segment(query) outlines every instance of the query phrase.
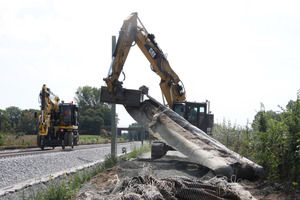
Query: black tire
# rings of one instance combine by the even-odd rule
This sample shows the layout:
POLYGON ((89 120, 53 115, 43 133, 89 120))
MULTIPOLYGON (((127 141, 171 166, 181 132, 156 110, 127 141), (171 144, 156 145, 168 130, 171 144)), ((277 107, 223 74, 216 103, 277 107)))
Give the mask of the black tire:
POLYGON ((40 148, 41 144, 41 137, 38 132, 37 137, 37 146, 39 146, 40 148))
POLYGON ((44 150, 44 146, 45 148, 44 143, 44 138, 40 138, 40 144, 41 150, 44 150))
POLYGON ((68 146, 72 146, 70 147, 74 148, 73 133, 74 132, 69 132, 68 135, 68 146))
POLYGON ((64 140, 62 142, 62 149, 65 149, 66 146, 68 146, 68 132, 65 132, 64 135, 64 140))
POLYGON ((162 158, 165 154, 166 155, 167 152, 165 147, 165 143, 159 142, 157 143, 153 143, 151 147, 151 158, 156 159, 162 158))
POLYGON ((65 141, 62 141, 62 149, 65 149, 65 141))
POLYGON ((74 146, 78 146, 79 136, 78 132, 76 136, 74 136, 73 140, 74 146))

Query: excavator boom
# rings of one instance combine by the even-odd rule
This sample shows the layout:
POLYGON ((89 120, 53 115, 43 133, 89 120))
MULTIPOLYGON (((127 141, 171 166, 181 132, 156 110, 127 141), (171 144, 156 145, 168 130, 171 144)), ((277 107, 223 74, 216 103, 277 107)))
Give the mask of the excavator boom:
POLYGON ((186 100, 184 88, 177 74, 172 69, 165 55, 159 47, 155 40, 155 36, 153 34, 149 34, 139 19, 136 13, 132 13, 124 22, 121 28, 115 50, 114 51, 112 60, 108 74, 104 80, 106 83, 107 87, 102 88, 103 91, 101 97, 101 101, 112 103, 117 103, 125 105, 139 105, 140 96, 138 91, 127 90, 122 87, 122 83, 118 80, 129 52, 132 46, 137 45, 151 64, 152 70, 161 77, 160 85, 162 92, 165 97, 169 107, 173 107, 173 102, 183 102, 186 100))

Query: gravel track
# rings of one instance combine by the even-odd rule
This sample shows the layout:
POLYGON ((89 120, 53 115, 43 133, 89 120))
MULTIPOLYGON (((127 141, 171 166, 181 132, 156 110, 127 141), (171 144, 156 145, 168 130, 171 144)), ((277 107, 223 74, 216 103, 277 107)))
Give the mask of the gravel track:
MULTIPOLYGON (((3 199, 3 196, 8 193, 12 193, 16 190, 20 190, 28 185, 32 185, 41 182, 46 181, 52 176, 58 176, 66 172, 76 171, 77 169, 81 169, 90 165, 103 161, 108 154, 110 154, 111 146, 98 148, 90 149, 75 151, 77 150, 67 149, 61 152, 17 157, 6 158, 0 160, 0 199, 3 199)), ((131 151, 133 144, 131 143, 123 143, 117 145, 117 153, 118 155, 122 153, 122 147, 126 147, 128 151, 131 151)), ((139 142, 135 142, 136 146, 138 147, 142 144, 139 142)))

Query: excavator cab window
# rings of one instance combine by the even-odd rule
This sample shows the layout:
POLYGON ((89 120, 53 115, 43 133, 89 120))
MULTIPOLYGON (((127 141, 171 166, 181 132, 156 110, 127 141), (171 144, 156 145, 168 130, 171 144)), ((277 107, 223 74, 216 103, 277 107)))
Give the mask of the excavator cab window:
POLYGON ((203 107, 199 107, 199 120, 200 124, 202 124, 205 117, 205 108, 203 107))
POLYGON ((206 103, 187 102, 185 103, 179 103, 173 104, 173 110, 178 114, 184 118, 192 124, 200 128, 201 127, 205 124, 204 123, 206 115, 206 103))
POLYGON ((186 110, 184 118, 192 124, 197 127, 206 132, 207 130, 207 104, 205 103, 187 102, 186 103, 186 110))
POLYGON ((196 123, 198 118, 197 113, 198 113, 198 109, 197 107, 189 106, 187 110, 187 120, 191 123, 196 123))
POLYGON ((173 109, 175 112, 184 118, 185 118, 185 105, 183 104, 174 104, 173 109))
POLYGON ((72 114, 72 110, 70 105, 61 105, 61 111, 60 115, 61 119, 61 124, 66 125, 71 125, 72 114))

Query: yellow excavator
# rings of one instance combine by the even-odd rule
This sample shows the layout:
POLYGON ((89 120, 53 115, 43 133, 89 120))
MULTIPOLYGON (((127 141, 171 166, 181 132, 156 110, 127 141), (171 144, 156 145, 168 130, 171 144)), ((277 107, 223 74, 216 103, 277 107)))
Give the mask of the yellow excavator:
POLYGON ((212 135, 212 129, 214 116, 210 111, 210 105, 209 101, 203 102, 190 102, 186 101, 186 93, 182 82, 176 73, 172 69, 165 55, 157 43, 153 34, 149 34, 139 18, 137 13, 133 13, 126 19, 125 19, 120 31, 116 46, 114 51, 111 63, 107 77, 103 79, 106 83, 107 87, 103 86, 101 88, 101 96, 100 100, 103 102, 122 104, 126 106, 139 106, 143 99, 144 94, 148 95, 148 91, 146 87, 142 87, 138 90, 133 90, 122 88, 122 82, 118 80, 121 73, 130 49, 136 44, 146 57, 151 65, 151 69, 161 78, 160 85, 161 90, 167 102, 167 106, 183 117, 192 124, 208 134, 208 135, 212 135))
MULTIPOLYGON (((63 100, 60 104, 60 99, 44 84, 41 91, 39 95, 41 110, 41 115, 39 115, 38 122, 37 144, 43 151, 45 147, 50 147, 54 148, 57 146, 61 146, 63 150, 67 146, 74 147, 74 145, 78 145, 79 136, 78 129, 78 120, 77 116, 78 106, 72 102, 66 104, 63 100)), ((37 117, 37 113, 35 113, 35 117, 37 117)))

